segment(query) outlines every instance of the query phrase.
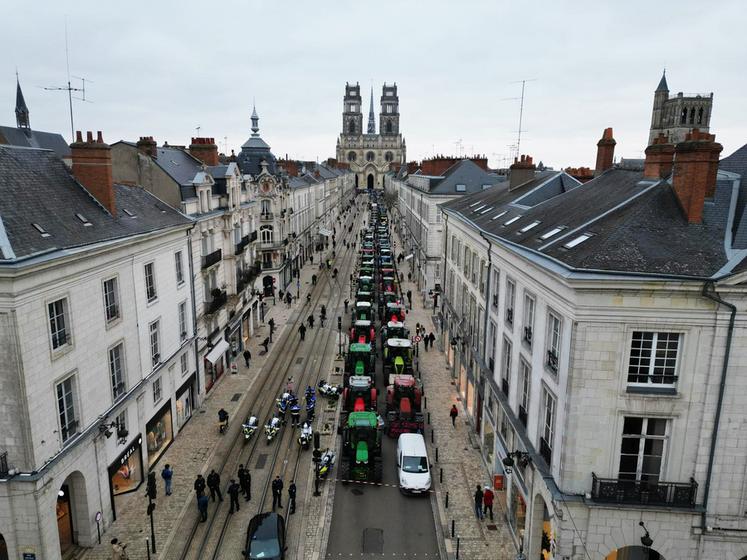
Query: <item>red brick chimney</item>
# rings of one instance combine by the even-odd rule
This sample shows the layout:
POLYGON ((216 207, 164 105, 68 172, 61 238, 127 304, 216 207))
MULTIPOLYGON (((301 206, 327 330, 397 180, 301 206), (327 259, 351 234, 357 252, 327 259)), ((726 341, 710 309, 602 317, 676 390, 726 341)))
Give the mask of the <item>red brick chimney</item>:
POLYGON ((152 136, 142 136, 139 140, 136 145, 138 150, 149 156, 153 158, 157 158, 157 144, 152 136))
POLYGON ((510 166, 509 185, 509 189, 513 189, 515 187, 534 179, 536 167, 532 161, 532 157, 527 155, 521 155, 520 158, 515 158, 514 163, 510 166))
POLYGON ((657 180, 669 176, 672 170, 675 151, 675 146, 668 142, 668 138, 665 134, 660 133, 649 147, 645 151, 646 158, 644 168, 644 177, 657 180))
POLYGON ((605 129, 602 137, 597 144, 598 148, 595 169, 595 177, 608 169, 612 168, 614 159, 614 150, 616 143, 613 137, 613 130, 611 127, 605 129))
POLYGON ((723 146, 715 141, 715 135, 702 132, 696 128, 686 135, 685 140, 675 146, 675 155, 673 177, 673 187, 679 203, 689 223, 702 223, 702 212, 705 199, 714 196, 719 158, 723 146))
POLYGON ((71 145, 72 157, 72 171, 74 176, 83 186, 92 195, 115 217, 117 213, 112 174, 112 159, 110 146, 103 141, 101 130, 97 132, 97 137, 94 142, 92 132, 88 130, 86 141, 83 141, 81 131, 76 131, 76 141, 71 145))
POLYGON ((193 137, 189 149, 190 154, 194 157, 202 161, 205 165, 212 166, 219 165, 218 148, 214 141, 214 138, 202 137, 193 137))

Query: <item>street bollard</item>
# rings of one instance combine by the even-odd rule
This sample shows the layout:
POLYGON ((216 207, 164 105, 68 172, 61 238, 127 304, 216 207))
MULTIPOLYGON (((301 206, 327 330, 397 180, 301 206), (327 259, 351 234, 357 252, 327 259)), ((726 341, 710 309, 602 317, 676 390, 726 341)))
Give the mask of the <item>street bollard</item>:
POLYGON ((440 461, 439 460, 438 455, 439 457, 438 448, 437 446, 435 452, 436 462, 440 461))
POLYGON ((445 495, 445 509, 448 509, 449 505, 449 492, 447 491, 445 495))
POLYGON ((427 420, 428 424, 431 424, 431 416, 429 411, 427 415, 427 420))
POLYGON ((151 556, 150 549, 149 537, 148 539, 147 536, 145 540, 146 544, 147 560, 150 560, 151 556))
POLYGON ((440 468, 439 482, 442 483, 443 481, 443 468, 440 468))
POLYGON ((456 560, 459 560, 460 544, 460 538, 457 538, 456 547, 456 560))
POLYGON ((427 397, 423 396, 423 407, 427 409, 428 408, 427 405, 427 397))
POLYGON ((451 530, 451 538, 453 539, 455 536, 455 521, 456 520, 452 519, 451 530))

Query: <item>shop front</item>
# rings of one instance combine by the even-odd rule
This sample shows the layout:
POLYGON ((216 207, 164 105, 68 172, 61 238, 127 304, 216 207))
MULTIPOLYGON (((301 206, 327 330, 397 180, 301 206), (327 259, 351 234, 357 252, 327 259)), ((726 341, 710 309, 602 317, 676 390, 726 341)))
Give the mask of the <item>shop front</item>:
POLYGON ((136 437, 113 463, 109 465, 108 470, 110 493, 114 519, 116 519, 116 506, 115 497, 127 493, 137 490, 144 479, 142 452, 142 437, 139 433, 136 437))
POLYGON ((204 360, 205 380, 205 388, 206 392, 210 390, 214 384, 224 373, 226 365, 224 359, 224 355, 230 346, 228 342, 221 338, 205 356, 204 360))
POLYGON ((148 467, 151 468, 169 446, 173 440, 173 428, 172 421, 171 400, 169 399, 165 404, 153 417, 146 425, 146 439, 148 455, 148 467))
POLYGON ((177 390, 175 403, 177 432, 181 430, 186 423, 191 418, 194 407, 194 396, 195 374, 193 373, 181 387, 177 390))
POLYGON ((241 321, 239 318, 235 325, 229 325, 230 332, 228 333, 229 345, 229 352, 225 355, 229 370, 233 373, 238 373, 238 359, 242 349, 241 345, 242 341, 241 328, 241 321))
POLYGON ((253 333, 253 329, 251 327, 251 321, 252 307, 243 313, 241 321, 242 329, 241 327, 242 341, 242 349, 248 348, 251 337, 253 333))

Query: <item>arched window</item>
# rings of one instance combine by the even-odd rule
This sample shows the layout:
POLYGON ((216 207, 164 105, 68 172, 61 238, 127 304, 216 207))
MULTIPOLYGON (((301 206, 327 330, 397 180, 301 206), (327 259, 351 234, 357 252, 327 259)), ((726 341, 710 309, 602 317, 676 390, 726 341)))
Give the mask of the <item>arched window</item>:
POLYGON ((260 229, 260 238, 262 243, 272 243, 273 239, 273 226, 262 226, 260 229))
POLYGON ((703 107, 700 107, 698 111, 697 124, 701 124, 703 123, 703 119, 704 111, 703 107))
POLYGON ((393 161, 393 154, 391 151, 387 151, 385 154, 385 159, 388 163, 389 162, 393 161))
POLYGON ((680 124, 686 124, 687 120, 687 108, 683 108, 681 113, 680 120, 680 124))
POLYGON ((393 129, 393 128, 391 120, 388 120, 386 124, 386 132, 388 133, 392 133, 393 129))
POLYGON ((349 134, 355 134, 356 130, 355 122, 351 120, 350 122, 349 120, 349 124, 348 128, 349 134))
POLYGON ((353 162, 356 161, 356 152, 352 151, 348 152, 347 158, 349 162, 353 162))
POLYGON ((370 162, 374 161, 375 157, 375 155, 373 151, 370 151, 366 153, 366 160, 370 162))
POLYGON ((695 110, 696 109, 692 108, 690 110, 689 120, 689 124, 694 124, 695 118, 695 110))

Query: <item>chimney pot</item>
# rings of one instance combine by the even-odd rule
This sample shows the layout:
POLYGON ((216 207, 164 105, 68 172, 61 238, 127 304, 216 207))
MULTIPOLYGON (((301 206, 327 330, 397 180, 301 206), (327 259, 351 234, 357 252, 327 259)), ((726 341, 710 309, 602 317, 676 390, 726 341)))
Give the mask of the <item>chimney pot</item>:
POLYGON ((93 143, 93 135, 92 131, 87 131, 86 136, 86 142, 89 143, 93 143))
POLYGON ((596 176, 609 169, 612 168, 614 160, 614 150, 616 143, 613 137, 613 129, 609 127, 603 130, 602 138, 598 141, 597 146, 598 148, 594 175, 596 176))
POLYGON ((101 131, 97 131, 97 143, 101 143, 103 144, 104 142, 101 131))
POLYGON ((81 143, 83 142, 82 137, 82 132, 80 131, 76 131, 76 142, 81 143))
POLYGON ((97 142, 93 142, 93 133, 88 130, 86 143, 82 142, 82 136, 79 132, 76 136, 77 141, 71 145, 72 159, 72 170, 73 174, 80 184, 106 208, 114 217, 117 213, 112 173, 111 147, 103 141, 102 132, 97 133, 97 142))
POLYGON ((722 145, 716 142, 714 135, 702 132, 698 129, 694 129, 691 133, 687 134, 685 141, 678 143, 675 147, 674 168, 672 186, 681 207, 689 223, 702 223, 702 213, 705 199, 714 197, 715 192, 719 155, 722 150, 722 145))

